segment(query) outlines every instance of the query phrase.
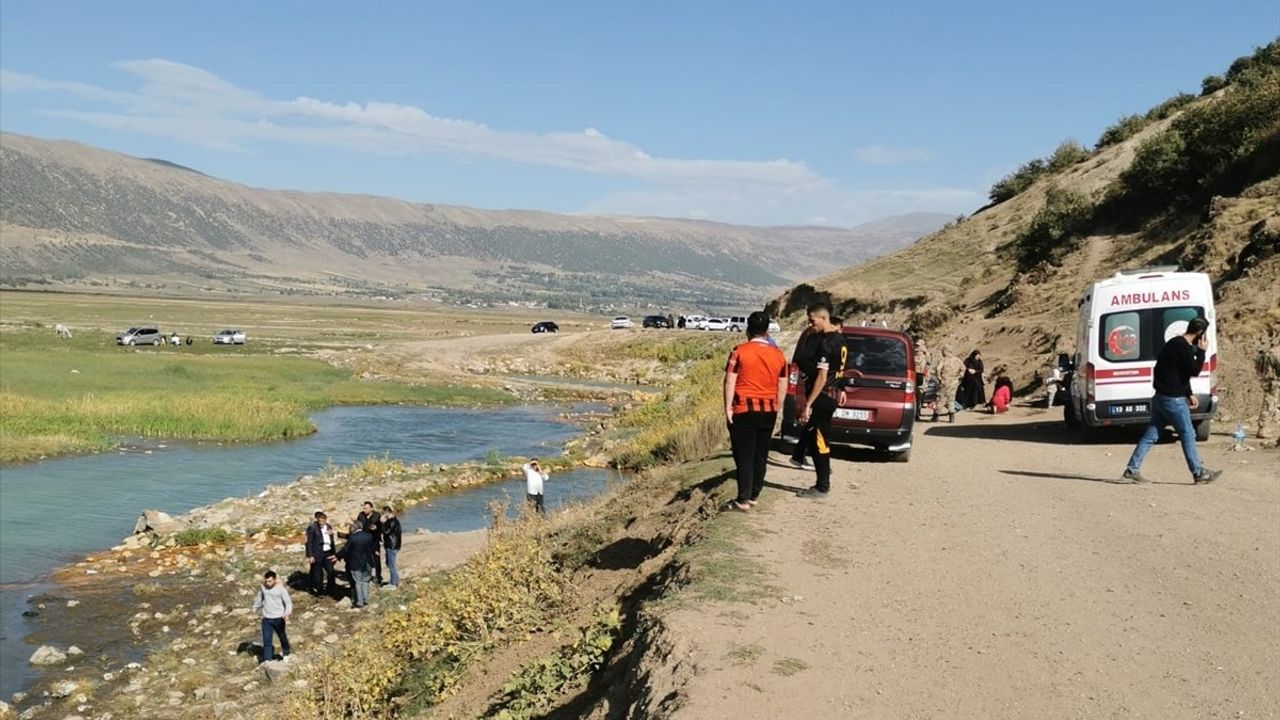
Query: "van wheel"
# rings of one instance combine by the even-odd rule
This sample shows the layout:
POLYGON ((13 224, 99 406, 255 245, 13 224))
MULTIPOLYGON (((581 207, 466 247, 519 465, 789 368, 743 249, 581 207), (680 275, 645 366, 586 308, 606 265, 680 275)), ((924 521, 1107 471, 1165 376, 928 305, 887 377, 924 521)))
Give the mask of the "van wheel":
POLYGON ((1202 442, 1208 441, 1210 437, 1211 425, 1211 420, 1207 418, 1194 423, 1195 433, 1196 440, 1202 442))
POLYGON ((1064 403, 1064 421, 1068 429, 1074 431, 1081 429, 1081 423, 1075 414, 1073 405, 1069 399, 1064 403))

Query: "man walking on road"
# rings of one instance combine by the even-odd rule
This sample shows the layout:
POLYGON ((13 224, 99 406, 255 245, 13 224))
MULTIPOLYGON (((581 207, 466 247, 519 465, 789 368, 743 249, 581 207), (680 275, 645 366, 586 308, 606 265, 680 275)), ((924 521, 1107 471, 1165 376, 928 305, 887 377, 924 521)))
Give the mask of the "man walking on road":
POLYGON ((938 416, 945 410, 950 422, 954 422, 956 417, 955 411, 956 397, 960 382, 966 371, 963 361, 952 353, 948 347, 944 346, 941 349, 941 358, 936 369, 937 381, 937 390, 933 420, 937 420, 938 416))
POLYGON ((805 377, 805 393, 800 406, 796 408, 797 421, 805 425, 802 438, 808 453, 813 459, 816 476, 815 486, 796 493, 801 497, 821 498, 826 496, 830 489, 831 466, 829 441, 831 421, 837 404, 828 391, 841 379, 847 356, 847 350, 841 334, 831 320, 831 308, 823 302, 808 307, 808 319, 812 332, 797 363, 805 377))
POLYGON ((787 391, 787 362, 782 352, 768 342, 769 317, 763 312, 755 311, 747 319, 748 341, 733 348, 726 365, 723 389, 724 407, 736 469, 738 492, 736 499, 728 504, 733 510, 746 511, 755 505, 762 490, 766 470, 770 438, 777 419, 777 413, 787 391))
POLYGON ((1150 482, 1140 472, 1142 462, 1166 425, 1172 425, 1178 434, 1184 455, 1195 485, 1206 484, 1219 479, 1222 471, 1211 471, 1201 465, 1196 446, 1195 431, 1189 411, 1199 407, 1199 399, 1191 391, 1190 380, 1200 374, 1206 355, 1208 322, 1202 318, 1195 318, 1188 323, 1185 333, 1169 339, 1159 353, 1153 374, 1154 394, 1150 410, 1151 418, 1122 475, 1127 480, 1138 483, 1150 482))

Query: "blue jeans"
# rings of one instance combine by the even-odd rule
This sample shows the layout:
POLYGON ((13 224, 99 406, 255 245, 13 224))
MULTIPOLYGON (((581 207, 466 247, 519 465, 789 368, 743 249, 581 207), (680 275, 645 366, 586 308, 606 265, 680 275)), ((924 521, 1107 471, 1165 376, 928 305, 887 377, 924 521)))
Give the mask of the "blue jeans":
POLYGON ((384 549, 386 559, 386 563, 389 573, 389 581, 392 586, 399 586, 399 577, 396 563, 397 559, 398 549, 388 548, 384 549))
POLYGON ((1156 443, 1163 428, 1167 425, 1172 425, 1179 437, 1188 468, 1194 477, 1199 475, 1202 470, 1201 462, 1197 452, 1194 426, 1191 419, 1189 406, 1186 398, 1155 394, 1151 406, 1151 418, 1128 463, 1127 470, 1134 473, 1138 472, 1145 457, 1151 448, 1156 443))
POLYGON ((353 589, 353 607, 362 607, 367 605, 370 592, 370 583, 372 576, 372 569, 356 570, 352 569, 350 573, 353 589))
POLYGON ((286 621, 282 618, 262 618, 261 624, 262 630, 262 662, 270 662, 273 658, 273 634, 279 636, 281 642, 282 656, 287 658, 290 654, 290 646, 285 629, 286 621))

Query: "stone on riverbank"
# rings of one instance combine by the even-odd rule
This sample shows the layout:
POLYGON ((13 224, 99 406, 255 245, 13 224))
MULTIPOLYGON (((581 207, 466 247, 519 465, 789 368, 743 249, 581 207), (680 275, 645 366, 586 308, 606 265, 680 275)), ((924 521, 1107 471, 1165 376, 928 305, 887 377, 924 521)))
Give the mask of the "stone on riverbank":
POLYGON ((163 535, 179 532, 188 527, 188 522, 175 519, 168 514, 157 510, 148 509, 143 511, 135 523, 134 534, 152 532, 163 535))
POLYGON ((38 648, 32 655, 29 660, 29 664, 40 666, 56 665, 64 663, 67 659, 67 654, 54 647, 45 645, 38 648))

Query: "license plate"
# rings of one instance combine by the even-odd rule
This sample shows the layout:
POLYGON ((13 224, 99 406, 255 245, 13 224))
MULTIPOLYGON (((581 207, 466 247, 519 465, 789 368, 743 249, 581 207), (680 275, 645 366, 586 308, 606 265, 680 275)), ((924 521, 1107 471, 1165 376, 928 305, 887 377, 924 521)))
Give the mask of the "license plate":
POLYGON ((871 418, 871 411, 862 409, 836 409, 834 416, 839 419, 862 421, 869 421, 871 418))
POLYGON ((1112 416, 1119 416, 1148 414, 1149 408, 1148 403, 1135 403, 1133 404, 1120 404, 1112 405, 1110 410, 1112 416))

